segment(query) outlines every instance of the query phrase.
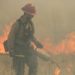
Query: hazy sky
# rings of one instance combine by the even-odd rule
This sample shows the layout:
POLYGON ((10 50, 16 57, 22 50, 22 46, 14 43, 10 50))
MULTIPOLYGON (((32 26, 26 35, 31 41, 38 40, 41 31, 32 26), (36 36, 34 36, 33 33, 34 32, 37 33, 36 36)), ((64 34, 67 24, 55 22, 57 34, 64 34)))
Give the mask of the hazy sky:
POLYGON ((45 36, 52 38, 50 39, 55 39, 58 41, 56 42, 63 40, 61 39, 65 39, 65 36, 70 33, 75 32, 75 0, 26 0, 28 1, 24 0, 1 0, 0 3, 0 35, 2 35, 2 31, 4 30, 5 23, 6 24, 10 25, 10 22, 12 22, 16 19, 20 17, 23 13, 20 9, 22 7, 26 4, 29 3, 33 3, 35 5, 37 14, 33 19, 33 20, 35 27, 35 35, 36 37, 41 36, 41 38, 47 37, 45 36))

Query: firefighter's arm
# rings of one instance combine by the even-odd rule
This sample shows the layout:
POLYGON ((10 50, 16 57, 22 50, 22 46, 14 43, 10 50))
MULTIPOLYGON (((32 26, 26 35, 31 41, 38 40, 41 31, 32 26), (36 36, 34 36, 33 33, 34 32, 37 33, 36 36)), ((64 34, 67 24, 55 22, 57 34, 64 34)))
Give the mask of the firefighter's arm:
POLYGON ((37 47, 38 48, 43 48, 43 45, 38 41, 37 40, 33 35, 32 42, 34 42, 34 43, 37 47))
POLYGON ((14 46, 15 36, 18 30, 19 26, 19 24, 17 20, 14 24, 13 24, 8 36, 8 42, 7 43, 9 52, 12 53, 14 53, 14 46))
POLYGON ((34 33, 35 31, 33 22, 31 20, 32 26, 33 33, 32 35, 32 39, 31 39, 33 43, 34 41, 34 43, 37 47, 38 48, 43 48, 43 45, 38 41, 37 40, 34 35, 34 33))

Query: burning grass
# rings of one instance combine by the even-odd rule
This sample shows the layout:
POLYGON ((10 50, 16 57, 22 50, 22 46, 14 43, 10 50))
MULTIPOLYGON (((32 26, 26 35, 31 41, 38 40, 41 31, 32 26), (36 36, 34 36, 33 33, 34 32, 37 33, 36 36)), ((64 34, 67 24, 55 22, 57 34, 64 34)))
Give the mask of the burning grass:
MULTIPOLYGON (((58 56, 59 54, 64 54, 65 53, 67 55, 67 54, 75 54, 75 33, 74 32, 70 33, 69 34, 65 36, 65 40, 62 40, 62 42, 58 44, 53 44, 50 42, 51 41, 51 39, 47 37, 47 38, 44 38, 41 40, 40 41, 44 46, 45 47, 50 50, 51 53, 53 53, 54 55, 57 55, 55 57, 58 56)), ((3 43, 6 40, 12 25, 14 22, 11 22, 9 26, 8 25, 5 25, 5 30, 3 31, 4 32, 4 35, 3 36, 0 36, 0 55, 2 55, 2 53, 5 53, 3 43)), ((59 68, 55 67, 55 69, 53 70, 53 74, 52 75, 54 75, 55 72, 55 75, 60 75, 61 74, 61 75, 64 75, 64 74, 61 74, 61 70, 59 68)), ((71 69, 65 66, 67 68, 66 70, 68 71, 69 74, 71 75, 74 75, 72 74, 71 69)), ((63 61, 65 58, 64 56, 61 56, 64 57, 64 59, 63 60, 61 60, 61 64, 63 65, 62 62, 66 63, 67 66, 67 63, 63 61)), ((50 72, 51 68, 50 67, 52 67, 50 66, 50 67, 48 66, 49 67, 49 72, 50 72)), ((60 58, 63 59, 60 57, 61 55, 59 56, 60 58, 57 60, 60 61, 60 58)), ((54 57, 55 61, 57 61, 54 57)), ((5 54, 5 55, 8 55, 8 54, 5 54)), ((71 66, 73 63, 71 63, 71 66)), ((38 39, 40 39, 39 37, 38 39)), ((44 73, 43 75, 45 75, 44 73)), ((46 67, 46 66, 44 68, 46 67)), ((49 73, 48 74, 49 75, 49 73)), ((44 51, 44 50, 43 50, 44 51)), ((53 56, 53 55, 52 55, 53 56)), ((2 59, 1 59, 2 60, 2 59)), ((42 63, 42 62, 41 62, 42 63)), ((63 66, 62 67, 63 67, 63 66)), ((42 70, 42 69, 41 69, 42 70)), ((67 75, 67 74, 66 75, 67 75)))

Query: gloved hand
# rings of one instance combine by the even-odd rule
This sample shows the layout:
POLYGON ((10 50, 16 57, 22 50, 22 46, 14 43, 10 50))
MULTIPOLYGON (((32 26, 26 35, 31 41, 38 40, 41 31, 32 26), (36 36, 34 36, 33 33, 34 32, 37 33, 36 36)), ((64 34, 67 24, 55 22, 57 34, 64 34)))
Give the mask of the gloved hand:
POLYGON ((10 57, 14 57, 15 55, 15 54, 14 50, 10 50, 9 53, 10 57))
POLYGON ((36 43, 37 48, 43 48, 43 45, 39 42, 36 43))

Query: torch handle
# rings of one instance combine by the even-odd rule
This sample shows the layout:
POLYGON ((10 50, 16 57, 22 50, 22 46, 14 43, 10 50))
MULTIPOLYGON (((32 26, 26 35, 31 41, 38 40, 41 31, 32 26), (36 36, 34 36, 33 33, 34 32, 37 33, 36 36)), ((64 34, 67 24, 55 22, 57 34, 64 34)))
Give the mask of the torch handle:
POLYGON ((45 49, 50 55, 50 51, 44 47, 42 48, 45 49))

